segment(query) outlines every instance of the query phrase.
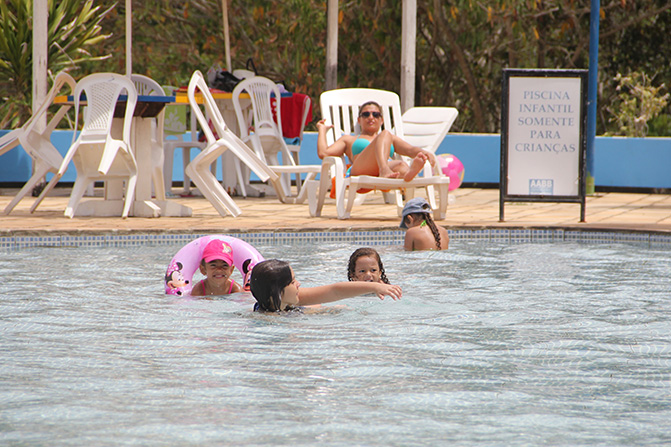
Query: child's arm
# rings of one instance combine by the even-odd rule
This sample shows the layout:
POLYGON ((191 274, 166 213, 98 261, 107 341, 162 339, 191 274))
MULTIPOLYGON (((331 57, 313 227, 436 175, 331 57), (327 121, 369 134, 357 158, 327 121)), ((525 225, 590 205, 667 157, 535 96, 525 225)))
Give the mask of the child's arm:
POLYGON ((328 285, 299 289, 299 305, 311 305, 325 303, 366 294, 371 293, 377 294, 380 299, 384 299, 385 294, 396 300, 401 299, 402 293, 400 286, 380 283, 357 281, 347 282, 341 282, 328 285))

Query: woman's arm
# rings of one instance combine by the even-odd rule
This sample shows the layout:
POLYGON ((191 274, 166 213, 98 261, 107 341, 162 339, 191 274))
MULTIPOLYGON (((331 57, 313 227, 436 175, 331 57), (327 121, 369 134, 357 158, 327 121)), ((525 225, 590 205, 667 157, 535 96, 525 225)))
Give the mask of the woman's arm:
POLYGON ((347 140, 346 136, 342 136, 334 143, 330 146, 327 145, 326 134, 329 129, 333 127, 332 125, 328 126, 325 125, 325 120, 321 119, 317 124, 318 134, 317 146, 319 159, 322 159, 328 156, 341 156, 345 154, 347 147, 347 140))
POLYGON ((357 281, 347 282, 341 282, 328 285, 313 287, 299 289, 299 305, 309 305, 320 304, 371 293, 377 294, 380 299, 384 299, 385 294, 396 300, 401 299, 402 293, 400 286, 380 283, 357 281))

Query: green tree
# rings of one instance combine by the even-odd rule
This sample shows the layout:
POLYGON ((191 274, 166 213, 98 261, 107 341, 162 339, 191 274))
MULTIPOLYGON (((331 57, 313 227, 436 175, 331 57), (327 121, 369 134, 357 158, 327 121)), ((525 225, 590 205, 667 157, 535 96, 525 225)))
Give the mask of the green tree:
MULTIPOLYGON (((32 48, 33 0, 6 0, 0 3, 0 96, 2 100, 0 107, 0 128, 16 127, 32 114, 32 48)), ((86 49, 103 42, 107 35, 101 34, 102 29, 100 23, 107 12, 93 6, 93 0, 82 2, 78 0, 49 0, 48 41, 48 69, 52 74, 63 70, 74 71, 82 61, 101 60, 106 56, 92 57, 86 49)))
MULTIPOLYGON (((499 132, 502 70, 506 68, 588 68, 590 8, 583 0, 418 0, 416 105, 455 105, 461 112, 452 130, 468 132, 499 132)), ((259 73, 277 81, 284 81, 289 89, 310 95, 316 111, 325 80, 326 0, 228 0, 233 68, 244 68, 248 59, 253 60, 259 73)), ((133 70, 149 76, 162 84, 185 85, 195 69, 205 71, 213 65, 225 66, 221 0, 146 0, 133 2, 133 70)), ((671 85, 671 66, 667 61, 671 48, 671 4, 666 0, 601 0, 597 134, 618 129, 608 112, 619 100, 615 78, 617 73, 642 72, 660 84, 671 85)), ((400 91, 401 17, 402 0, 372 0, 365 2, 347 0, 339 2, 338 83, 340 87, 369 87, 400 91)), ((99 24, 106 39, 97 46, 86 46, 92 60, 78 62, 80 75, 101 71, 125 72, 125 3, 112 0, 96 0, 95 4, 106 12, 99 24)), ((671 134, 668 104, 650 127, 651 134, 671 134)), ((24 33, 16 33, 19 42, 23 42, 24 33)), ((18 0, 5 0, 12 6, 18 0)), ((74 0, 60 3, 79 3, 74 0)))
POLYGON ((669 93, 661 94, 666 85, 653 86, 651 79, 644 73, 634 72, 626 76, 619 74, 613 80, 618 83, 617 89, 619 100, 613 106, 606 108, 612 116, 611 120, 617 124, 618 130, 612 134, 636 137, 643 137, 648 135, 649 127, 648 123, 654 119, 668 105, 669 93))

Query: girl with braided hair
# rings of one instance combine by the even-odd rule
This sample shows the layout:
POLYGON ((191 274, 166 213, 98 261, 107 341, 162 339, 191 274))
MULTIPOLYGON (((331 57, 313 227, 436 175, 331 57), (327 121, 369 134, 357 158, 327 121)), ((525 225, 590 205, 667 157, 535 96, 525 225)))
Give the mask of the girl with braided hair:
POLYGON ((364 247, 354 251, 350 257, 348 267, 348 281, 355 281, 381 282, 386 284, 390 284, 385 272, 381 259, 378 252, 372 248, 364 247))
POLYGON ((431 216, 431 207, 424 198, 418 197, 412 199, 407 202, 403 210, 400 227, 407 230, 405 235, 404 246, 405 250, 409 251, 418 250, 444 250, 448 249, 449 241, 449 236, 445 228, 437 226, 431 216))

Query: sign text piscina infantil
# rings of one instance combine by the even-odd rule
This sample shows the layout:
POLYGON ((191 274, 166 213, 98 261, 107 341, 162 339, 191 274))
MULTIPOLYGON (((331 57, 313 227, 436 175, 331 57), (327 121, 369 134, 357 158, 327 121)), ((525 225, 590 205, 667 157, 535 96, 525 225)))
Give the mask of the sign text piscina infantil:
POLYGON ((584 221, 585 187, 585 156, 586 140, 585 136, 587 87, 587 70, 534 70, 506 69, 503 75, 502 102, 500 205, 500 220, 503 221, 504 202, 525 201, 573 202, 581 203, 580 221, 584 221))

